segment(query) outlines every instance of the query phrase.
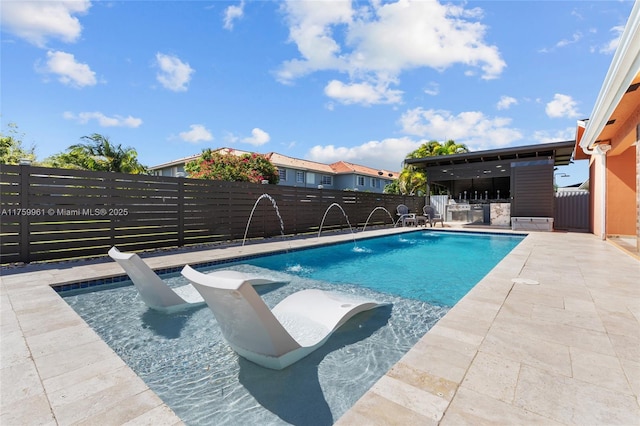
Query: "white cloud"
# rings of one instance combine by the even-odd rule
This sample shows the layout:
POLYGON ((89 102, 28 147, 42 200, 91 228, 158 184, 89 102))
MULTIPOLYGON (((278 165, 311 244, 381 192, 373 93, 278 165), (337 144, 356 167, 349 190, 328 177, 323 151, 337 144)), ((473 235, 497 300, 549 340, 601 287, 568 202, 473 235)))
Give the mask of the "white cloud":
POLYGON ((545 110, 546 114, 552 118, 576 118, 580 116, 580 114, 576 109, 577 103, 571 96, 562 94, 555 94, 553 100, 547 103, 545 110))
POLYGON ((85 124, 92 120, 96 120, 101 127, 121 127, 138 128, 142 123, 142 119, 129 116, 125 117, 117 115, 109 117, 100 112, 83 112, 76 114, 69 112, 65 112, 62 116, 66 119, 75 121, 81 124, 85 124))
POLYGON ((75 42, 80 36, 82 28, 78 19, 75 15, 85 14, 92 5, 89 0, 66 1, 6 1, 2 0, 1 24, 4 30, 16 35, 39 47, 45 47, 49 38, 56 38, 68 43, 75 42))
MULTIPOLYGON (((402 71, 424 67, 442 70, 456 64, 462 64, 481 71, 483 80, 497 78, 506 65, 497 48, 483 42, 487 26, 480 23, 481 14, 479 9, 468 9, 455 5, 443 5, 433 1, 400 0, 392 3, 373 2, 370 6, 352 6, 352 1, 313 2, 289 1, 282 6, 289 26, 291 41, 297 45, 301 57, 283 62, 277 73, 278 79, 284 83, 289 83, 297 78, 319 70, 332 70, 348 74, 352 82, 347 85, 368 84, 374 87, 391 83, 397 84, 402 71)), ((391 98, 380 97, 379 102, 400 102, 400 96, 391 98)))
POLYGON ((428 95, 435 96, 439 94, 439 84, 435 82, 430 82, 424 90, 424 93, 428 95))
POLYGON ((289 39, 297 45, 302 58, 286 61, 278 72, 278 76, 281 81, 286 82, 317 70, 330 69, 347 70, 345 60, 337 56, 340 52, 340 46, 333 38, 332 27, 341 24, 346 24, 351 21, 352 9, 350 0, 339 0, 330 2, 316 1, 289 1, 282 4, 281 8, 285 13, 289 26, 289 39))
POLYGON ((546 131, 535 131, 533 134, 533 139, 541 143, 549 143, 563 141, 573 140, 575 137, 575 127, 568 127, 563 130, 558 130, 554 132, 546 131))
POLYGON ((379 141, 370 141, 358 146, 350 147, 337 147, 333 145, 323 146, 319 145, 312 147, 305 158, 313 161, 325 163, 331 163, 342 160, 351 162, 362 165, 366 165, 370 167, 394 171, 399 171, 402 167, 402 163, 408 153, 418 148, 423 143, 428 141, 422 140, 415 141, 408 137, 401 138, 390 138, 379 141))
POLYGON ((502 96, 498 102, 496 107, 499 110, 509 109, 512 105, 517 105, 518 103, 517 99, 514 98, 509 96, 502 96))
POLYGON ((230 132, 225 132, 223 139, 227 144, 234 144, 238 142, 240 138, 232 133, 230 132))
POLYGON ((235 5, 230 6, 225 9, 224 20, 224 28, 228 30, 232 30, 234 25, 234 21, 243 17, 244 11, 243 12, 244 6, 244 1, 241 1, 238 6, 233 6, 235 5))
POLYGON ((396 103, 401 101, 402 91, 389 89, 387 84, 379 84, 374 86, 369 83, 361 83, 345 84, 337 80, 331 80, 325 88, 325 94, 329 97, 338 101, 344 104, 352 104, 356 103, 366 105, 389 103, 396 103))
POLYGON ((581 40, 583 36, 581 32, 575 32, 570 39, 563 39, 556 43, 556 47, 560 48, 568 46, 572 44, 574 44, 581 40))
POLYGON ((451 139, 458 143, 465 143, 472 151, 504 147, 524 137, 519 129, 509 127, 512 119, 501 117, 489 118, 481 112, 475 111, 464 112, 454 115, 448 111, 430 109, 416 108, 407 111, 401 116, 400 121, 404 133, 424 137, 431 140, 445 141, 451 139))
POLYGON ((188 64, 181 61, 178 57, 161 53, 157 53, 156 56, 157 65, 160 69, 157 75, 157 79, 165 88, 176 92, 185 91, 194 71, 188 64))
POLYGON ((614 38, 607 43, 599 49, 599 52, 605 54, 613 54, 617 48, 621 37, 624 30, 624 26, 618 26, 611 28, 610 32, 614 34, 614 38))
POLYGON ((189 131, 181 132, 179 133, 179 137, 184 141, 191 143, 197 143, 205 141, 210 141, 214 139, 213 136, 209 130, 205 128, 205 126, 198 124, 192 124, 189 131))
POLYGON ((241 141, 255 146, 261 146, 265 144, 270 141, 270 135, 262 129, 258 128, 254 128, 252 131, 252 136, 244 138, 241 141))
POLYGON ((97 82, 95 74, 87 64, 76 62, 74 55, 69 53, 58 51, 49 51, 47 54, 47 61, 46 66, 41 72, 50 73, 58 75, 58 80, 64 84, 79 88, 86 86, 94 86, 97 82))

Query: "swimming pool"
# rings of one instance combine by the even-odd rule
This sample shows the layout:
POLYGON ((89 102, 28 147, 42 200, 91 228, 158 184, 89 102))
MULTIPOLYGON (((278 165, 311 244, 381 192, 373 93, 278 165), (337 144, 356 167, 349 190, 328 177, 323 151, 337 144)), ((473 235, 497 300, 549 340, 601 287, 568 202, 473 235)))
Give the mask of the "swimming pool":
MULTIPOLYGON (((344 413, 446 313, 448 309, 524 237, 491 236, 434 232, 416 232, 404 234, 243 260, 239 263, 227 263, 218 267, 262 274, 277 280, 287 280, 290 284, 269 286, 258 289, 266 303, 271 307, 291 293, 306 288, 344 291, 392 303, 389 307, 362 313, 337 331, 323 347, 297 363, 282 371, 268 370, 238 357, 224 342, 211 312, 205 307, 170 315, 157 313, 146 308, 131 285, 84 293, 62 293, 65 299, 114 350, 188 425, 205 424, 285 424, 330 425, 344 413), (438 290, 423 291, 420 287, 429 287, 436 282, 438 290), (475 256, 468 256, 457 251, 468 251, 474 246, 475 256), (438 294, 450 291, 460 294, 458 298, 438 294), (492 258, 491 262, 471 263, 478 259, 492 258), (462 278, 465 271, 472 272, 473 278, 462 278), (444 282, 445 277, 453 277, 453 284, 444 282), (466 290, 461 290, 461 281, 466 281, 466 290), (483 248, 475 247, 476 242, 481 240, 483 248), (453 263, 456 259, 464 262, 458 266, 453 263)), ((178 285, 183 279, 176 275, 164 278, 172 285, 178 285)))
POLYGON ((419 231, 400 235, 362 240, 352 244, 347 243, 322 247, 316 249, 261 257, 242 262, 274 270, 283 271, 340 285, 346 283, 357 284, 370 289, 444 306, 452 306, 459 300, 509 252, 525 237, 520 235, 506 234, 487 234, 433 231, 419 231))

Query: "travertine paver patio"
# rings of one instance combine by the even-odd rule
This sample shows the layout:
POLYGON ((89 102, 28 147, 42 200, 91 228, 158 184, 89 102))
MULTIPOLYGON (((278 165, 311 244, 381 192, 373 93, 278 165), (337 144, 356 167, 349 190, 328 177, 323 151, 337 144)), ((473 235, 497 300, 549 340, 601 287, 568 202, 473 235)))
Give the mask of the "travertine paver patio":
MULTIPOLYGON (((341 425, 386 424, 640 424, 640 261, 590 234, 532 233, 473 289, 336 423, 341 425)), ((80 318, 49 286, 56 284, 122 273, 114 262, 91 264, 79 262, 3 272, 0 287, 1 425, 27 424, 182 424, 175 415, 80 318)), ((145 259, 154 267, 169 267, 278 249, 318 244, 316 238, 176 253, 145 259)), ((321 241, 352 239, 351 234, 322 237, 321 241)), ((403 232, 398 229, 367 232, 367 234, 403 232)))

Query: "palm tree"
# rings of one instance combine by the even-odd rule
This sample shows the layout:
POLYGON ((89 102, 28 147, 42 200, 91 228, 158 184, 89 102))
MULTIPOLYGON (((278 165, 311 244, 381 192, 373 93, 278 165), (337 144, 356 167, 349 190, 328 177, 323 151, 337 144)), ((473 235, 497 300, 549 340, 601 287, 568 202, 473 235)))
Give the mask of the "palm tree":
POLYGON ((448 140, 443 146, 442 144, 436 155, 449 155, 454 154, 465 153, 469 151, 467 146, 464 144, 459 144, 452 140, 448 140))
MULTIPOLYGON (((426 191, 427 181, 426 176, 422 170, 417 169, 413 166, 405 165, 398 178, 398 183, 397 188, 390 188, 390 190, 397 190, 400 194, 409 195, 415 195, 426 191)), ((425 143, 407 155, 405 159, 413 159, 443 155, 448 155, 468 152, 467 146, 463 144, 459 144, 452 140, 448 140, 444 145, 437 141, 433 140, 425 143)))
POLYGON ((401 194, 406 195, 414 195, 419 194, 420 191, 424 192, 426 188, 427 179, 424 171, 417 169, 412 166, 405 166, 398 176, 398 188, 401 194))
POLYGON ((123 148, 120 144, 114 145, 107 137, 95 133, 89 136, 84 136, 80 138, 88 143, 72 145, 68 148, 66 152, 52 156, 48 159, 48 163, 56 167, 75 168, 98 171, 107 171, 136 174, 142 174, 147 172, 147 168, 138 162, 137 157, 137 151, 131 147, 123 148))

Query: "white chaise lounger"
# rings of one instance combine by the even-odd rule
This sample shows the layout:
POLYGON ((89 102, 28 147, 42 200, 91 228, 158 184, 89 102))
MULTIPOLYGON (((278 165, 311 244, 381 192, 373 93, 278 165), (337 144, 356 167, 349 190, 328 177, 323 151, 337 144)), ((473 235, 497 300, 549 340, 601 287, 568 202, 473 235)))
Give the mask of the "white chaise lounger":
POLYGON ((213 313, 227 342, 237 354, 259 365, 273 369, 280 370, 298 361, 324 344, 335 330, 358 313, 387 304, 369 300, 364 300, 350 295, 323 291, 315 289, 302 290, 287 297, 270 310, 262 299, 248 281, 229 277, 220 278, 200 273, 187 265, 182 269, 182 275, 188 279, 200 293, 213 313))
MULTIPOLYGON (((108 252, 109 256, 118 263, 129 276, 145 304, 152 309, 168 313, 204 304, 204 300, 198 291, 190 284, 178 287, 169 287, 137 254, 121 252, 114 246, 108 252)), ((225 270, 208 272, 212 279, 233 279, 244 280, 251 285, 260 285, 280 282, 249 275, 239 271, 225 270)))

